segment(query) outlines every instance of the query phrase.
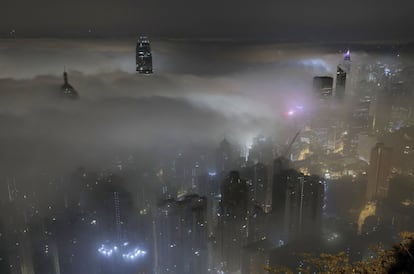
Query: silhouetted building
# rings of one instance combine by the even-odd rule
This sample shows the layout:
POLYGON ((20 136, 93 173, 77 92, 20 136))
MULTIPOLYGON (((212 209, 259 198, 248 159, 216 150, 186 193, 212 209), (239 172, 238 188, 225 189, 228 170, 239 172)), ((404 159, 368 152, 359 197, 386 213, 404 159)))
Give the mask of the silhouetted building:
POLYGON ((185 274, 200 273, 207 273, 207 230, 206 215, 207 201, 205 197, 195 195, 186 195, 181 198, 164 200, 159 204, 158 208, 157 221, 155 225, 156 236, 155 241, 158 256, 156 268, 161 273, 181 273, 185 274))
POLYGON ((251 148, 249 150, 248 157, 248 161, 251 163, 255 164, 259 163, 259 162, 267 165, 268 164, 273 161, 273 143, 271 138, 267 138, 263 135, 259 135, 253 139, 253 143, 251 148))
POLYGON ((225 139, 224 138, 221 142, 216 155, 216 169, 217 173, 222 174, 227 172, 231 170, 233 166, 234 162, 233 154, 233 150, 230 143, 225 139))
POLYGON ((325 98, 323 97, 328 97, 332 96, 333 88, 333 78, 328 76, 317 76, 313 78, 313 89, 314 93, 320 97, 325 98))
POLYGON ((291 240, 307 234, 311 234, 320 232, 324 198, 324 184, 323 179, 317 176, 306 176, 293 169, 284 169, 275 173, 273 187, 273 211, 283 222, 283 233, 285 240, 291 240))
POLYGON ((375 147, 371 150, 370 165, 368 175, 368 182, 367 186, 366 197, 367 201, 371 201, 384 198, 388 195, 389 181, 389 177, 391 169, 392 151, 391 147, 387 147, 382 143, 377 143, 375 147))
POLYGON ((78 93, 77 92, 71 84, 69 84, 68 79, 68 75, 66 71, 64 71, 63 76, 64 80, 64 84, 61 87, 61 95, 64 97, 72 99, 78 99, 79 97, 78 93))
POLYGON ((247 242, 248 230, 247 232, 249 202, 248 187, 245 180, 242 179, 237 171, 231 171, 222 184, 222 191, 221 208, 217 235, 219 244, 217 252, 221 255, 221 264, 223 270, 233 272, 240 271, 242 267, 242 248, 247 242))
POLYGON ((347 74, 344 70, 344 69, 339 66, 337 68, 336 82, 335 89, 335 97, 339 99, 341 99, 343 98, 345 94, 346 82, 347 74))
POLYGON ((249 197, 254 203, 258 205, 264 209, 267 204, 267 196, 269 176, 268 175, 268 167, 262 163, 258 163, 250 167, 244 169, 245 176, 248 180, 249 188, 249 193, 250 193, 249 197))
POLYGON ((414 225, 414 220, 412 217, 412 213, 414 209, 414 177, 410 176, 398 176, 391 179, 390 182, 389 191, 386 205, 388 205, 387 209, 385 216, 392 225, 396 231, 410 231, 414 225))
POLYGON ((136 71, 140 73, 149 74, 153 72, 152 57, 152 56, 149 39, 145 36, 141 36, 138 40, 136 47, 136 71))
POLYGON ((133 202, 130 193, 126 191, 122 185, 123 179, 115 175, 110 175, 101 182, 101 186, 98 193, 101 203, 98 220, 105 229, 106 239, 110 239, 112 241, 129 241, 134 238, 130 235, 133 230, 132 224, 134 220, 133 202))
POLYGON ((224 181, 222 187, 222 205, 223 215, 231 218, 232 219, 238 219, 242 220, 246 216, 246 212, 248 208, 248 188, 245 180, 240 178, 240 174, 236 171, 231 171, 228 176, 224 181))

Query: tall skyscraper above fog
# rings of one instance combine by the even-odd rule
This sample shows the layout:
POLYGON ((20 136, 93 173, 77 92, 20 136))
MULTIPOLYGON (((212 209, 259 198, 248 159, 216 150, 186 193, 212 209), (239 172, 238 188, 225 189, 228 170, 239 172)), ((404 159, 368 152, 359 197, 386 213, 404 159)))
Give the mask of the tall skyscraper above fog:
POLYGON ((389 177, 391 169, 391 164, 392 150, 390 147, 386 147, 383 143, 377 143, 375 147, 371 150, 370 165, 368 177, 368 181, 366 195, 367 201, 378 200, 376 199, 384 198, 387 196, 389 185, 389 177))
POLYGON ((350 72, 351 59, 350 52, 349 50, 345 53, 343 61, 337 68, 336 78, 335 91, 335 97, 338 99, 343 99, 344 95, 345 95, 346 85, 347 76, 350 72))
POLYGON ((140 73, 147 74, 149 74, 153 72, 152 61, 152 56, 149 39, 145 36, 140 36, 137 43, 136 48, 136 71, 140 73))
POLYGON ((61 95, 64 97, 72 99, 78 99, 79 97, 79 96, 77 92, 71 84, 69 84, 68 79, 68 74, 65 69, 63 74, 64 82, 64 83, 61 87, 61 95))

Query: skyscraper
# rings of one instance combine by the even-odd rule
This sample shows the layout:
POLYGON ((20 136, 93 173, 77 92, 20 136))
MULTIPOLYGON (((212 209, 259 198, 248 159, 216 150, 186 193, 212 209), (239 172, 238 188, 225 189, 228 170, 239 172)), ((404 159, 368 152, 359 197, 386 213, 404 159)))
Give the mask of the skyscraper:
POLYGON ((149 74, 153 72, 152 61, 152 56, 149 39, 145 36, 141 36, 138 40, 136 47, 136 71, 140 73, 149 74))
POLYGON ((170 199, 161 201, 158 206, 156 218, 156 231, 155 236, 159 259, 157 267, 161 273, 180 273, 184 274, 201 273, 207 273, 207 258, 206 254, 207 250, 207 231, 206 216, 207 198, 194 194, 190 194, 177 199, 170 199))
POLYGON ((366 197, 367 201, 377 200, 386 197, 388 193, 389 183, 389 177, 391 169, 391 164, 392 150, 390 147, 386 147, 383 143, 377 143, 371 152, 370 162, 370 166, 368 176, 368 182, 367 186, 366 197))
POLYGON ((248 187, 245 180, 242 179, 237 171, 231 171, 228 176, 224 179, 221 190, 222 194, 221 205, 221 209, 218 227, 218 252, 221 256, 221 263, 224 271, 233 272, 239 271, 241 269, 242 261, 242 247, 246 244, 247 238, 247 218, 249 206, 248 187))
POLYGON ((346 83, 347 74, 344 69, 340 66, 338 66, 337 69, 336 81, 335 90, 335 97, 338 99, 343 99, 345 93, 346 83))
MULTIPOLYGON (((303 235, 315 233, 320 229, 324 198, 324 182, 319 176, 307 176, 293 169, 281 167, 281 169, 275 168, 273 187, 273 201, 272 208, 277 217, 282 220, 283 228, 283 233, 285 240, 292 240, 303 235)), ((279 160, 275 160, 275 165, 278 164, 279 160)))
POLYGON ((68 75, 66 71, 64 71, 63 76, 64 80, 64 84, 61 87, 61 95, 64 97, 72 99, 78 99, 79 97, 78 93, 77 92, 72 85, 69 84, 68 79, 68 75))
POLYGON ((219 174, 223 175, 221 174, 228 172, 233 166, 233 160, 234 162, 233 155, 233 150, 231 144, 225 139, 224 138, 221 142, 216 154, 216 170, 219 174))
POLYGON ((345 53, 343 61, 337 68, 336 78, 335 91, 335 97, 338 99, 343 99, 345 94, 346 85, 347 75, 350 71, 351 59, 350 55, 350 51, 349 50, 345 53))
POLYGON ((315 76, 313 79, 313 90, 316 95, 322 98, 328 97, 332 96, 333 86, 333 78, 328 76, 315 76))
POLYGON ((268 172, 268 167, 260 162, 245 169, 245 175, 248 180, 250 196, 249 198, 257 205, 264 209, 265 209, 267 202, 268 181, 269 179, 268 172))

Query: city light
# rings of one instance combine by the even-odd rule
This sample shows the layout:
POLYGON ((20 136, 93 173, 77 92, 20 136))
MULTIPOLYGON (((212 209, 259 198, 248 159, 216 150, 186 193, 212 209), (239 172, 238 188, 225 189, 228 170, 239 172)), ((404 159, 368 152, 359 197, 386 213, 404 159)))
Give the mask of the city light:
POLYGON ((122 258, 123 261, 130 262, 136 260, 136 259, 144 257, 147 253, 147 251, 140 249, 142 248, 136 247, 131 247, 130 243, 128 242, 124 242, 123 244, 118 247, 118 245, 108 245, 102 244, 98 249, 98 253, 104 257, 107 258, 122 258))
MULTIPOLYGON (((369 18, 369 11, 384 5, 361 9, 363 1, 339 16, 336 6, 329 14, 325 4, 322 9, 306 9, 312 16, 296 16, 288 37, 279 32, 276 41, 262 31, 264 26, 283 21, 284 12, 291 9, 296 15, 301 10, 291 5, 287 8, 265 5, 268 10, 284 10, 277 17, 271 12, 255 10, 255 14, 271 14, 271 19, 227 37, 222 28, 236 28, 256 22, 257 17, 243 16, 249 22, 198 24, 159 35, 152 25, 155 13, 146 11, 145 2, 120 9, 114 6, 98 16, 112 19, 108 21, 112 26, 118 20, 123 26, 106 28, 89 20, 88 25, 79 27, 80 32, 90 33, 90 28, 100 37, 114 29, 133 33, 135 17, 142 14, 138 30, 153 33, 154 40, 140 35, 137 41, 128 38, 128 33, 120 42, 115 39, 19 39, 31 36, 22 26, 32 23, 18 21, 18 38, 12 30, 13 39, 3 39, 0 49, 1 64, 7 69, 0 70, 1 121, 0 273, 103 273, 104 274, 164 273, 197 274, 278 273, 278 267, 315 270, 311 264, 317 262, 327 273, 348 273, 377 259, 371 245, 397 263, 400 255, 411 267, 405 272, 411 273, 413 267, 414 231, 410 241, 399 247, 400 231, 414 230, 414 43, 347 42, 348 35, 358 34, 352 40, 362 38, 364 28, 375 26, 373 36, 391 31, 369 18), (289 43, 289 35, 299 35, 311 40, 303 44, 289 43), (352 22, 342 22, 358 9, 358 23, 352 30, 352 22), (302 27, 313 22, 298 22, 311 17, 320 20, 308 31, 302 27), (341 38, 341 43, 325 44, 324 36, 341 38), (344 270, 330 269, 331 262, 344 264, 344 270), (219 25, 221 31, 216 41, 212 25, 219 25), (128 16, 117 20, 112 12, 128 16)), ((70 4, 59 11, 78 16, 86 8, 88 18, 93 18, 95 5, 85 5, 74 10, 70 4)), ((410 25, 401 18, 381 10, 375 14, 386 15, 405 26, 410 25)), ((63 38, 74 31, 59 27, 56 32, 63 38)), ((189 5, 180 6, 178 14, 184 14, 189 5)), ((201 19, 216 8, 204 9, 201 19)), ((229 17, 240 5, 234 5, 229 17)), ((52 10, 43 11, 48 14, 58 14, 52 10)), ((383 20, 385 26, 394 20, 383 20)), ((151 3, 148 11, 155 11, 151 3)))
POLYGON ((128 252, 122 254, 122 258, 127 261, 135 260, 136 259, 145 256, 147 252, 138 248, 134 248, 134 249, 128 252))
POLYGON ((214 171, 210 171, 209 173, 208 171, 208 175, 212 177, 217 175, 218 174, 214 171))

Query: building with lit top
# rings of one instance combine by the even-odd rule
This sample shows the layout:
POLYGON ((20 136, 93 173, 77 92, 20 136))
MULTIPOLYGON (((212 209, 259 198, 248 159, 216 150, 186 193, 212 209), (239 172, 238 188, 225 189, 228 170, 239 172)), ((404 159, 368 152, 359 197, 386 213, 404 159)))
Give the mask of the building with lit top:
POLYGON ((136 49, 136 71, 140 73, 147 74, 153 73, 152 56, 149 39, 145 36, 140 36, 137 42, 136 49))
POLYGON ((336 98, 340 100, 344 99, 346 88, 347 76, 350 72, 350 64, 351 60, 350 51, 348 50, 344 56, 344 58, 342 64, 338 65, 337 70, 336 76, 335 93, 334 93, 336 98))

